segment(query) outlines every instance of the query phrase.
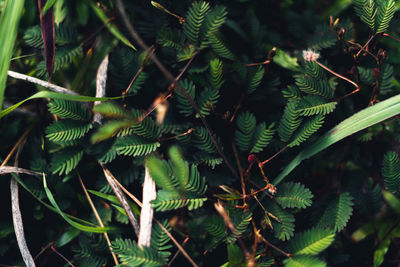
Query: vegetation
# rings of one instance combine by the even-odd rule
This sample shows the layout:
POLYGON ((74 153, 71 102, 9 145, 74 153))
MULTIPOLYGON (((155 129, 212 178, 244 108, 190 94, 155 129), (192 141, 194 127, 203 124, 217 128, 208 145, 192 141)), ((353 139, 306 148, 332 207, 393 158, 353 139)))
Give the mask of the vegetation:
POLYGON ((400 111, 400 40, 396 34, 400 29, 396 13, 399 6, 394 0, 278 1, 221 0, 217 1, 121 1, 62 0, 46 1, 0 0, 0 98, 1 198, 4 209, 0 224, 0 265, 27 266, 371 266, 398 266, 400 227, 400 124, 398 118, 400 111))

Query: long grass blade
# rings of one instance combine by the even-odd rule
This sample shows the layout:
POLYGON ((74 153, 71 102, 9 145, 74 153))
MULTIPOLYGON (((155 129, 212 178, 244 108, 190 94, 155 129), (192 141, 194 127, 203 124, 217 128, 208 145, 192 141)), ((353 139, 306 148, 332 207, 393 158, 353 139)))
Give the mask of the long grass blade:
POLYGON ((288 174, 304 160, 311 157, 335 143, 349 136, 366 128, 381 122, 394 116, 400 114, 400 95, 397 95, 386 100, 364 109, 343 121, 320 138, 315 142, 311 144, 299 153, 283 170, 273 182, 274 186, 282 181, 288 174))
POLYGON ((0 54, 0 111, 2 108, 3 102, 7 77, 7 73, 12 55, 13 51, 14 43, 16 38, 18 26, 20 18, 24 4, 24 0, 14 0, 10 1, 6 1, 6 5, 0 18, 0 41, 1 45, 0 54))

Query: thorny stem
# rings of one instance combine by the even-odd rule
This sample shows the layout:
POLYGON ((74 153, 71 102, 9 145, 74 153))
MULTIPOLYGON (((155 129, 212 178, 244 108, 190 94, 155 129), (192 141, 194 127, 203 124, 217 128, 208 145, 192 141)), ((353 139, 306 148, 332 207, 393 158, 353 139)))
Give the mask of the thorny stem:
MULTIPOLYGON (((197 105, 187 91, 181 86, 179 82, 176 82, 175 86, 176 90, 180 92, 188 101, 191 105, 194 110, 199 114, 200 118, 210 137, 218 152, 224 160, 225 163, 235 177, 238 178, 238 175, 236 171, 229 161, 225 154, 223 152, 207 122, 202 114, 201 116, 200 110, 197 105)), ((131 35, 142 49, 146 50, 149 48, 146 44, 138 34, 129 20, 125 11, 124 5, 121 0, 117 0, 117 7, 128 30, 131 35)), ((175 77, 168 71, 154 53, 150 57, 154 63, 159 69, 167 80, 168 80, 172 83, 175 83, 175 77)))
POLYGON ((74 267, 76 266, 74 265, 64 256, 55 249, 54 246, 52 246, 50 247, 53 252, 54 252, 59 256, 71 266, 74 267))
POLYGON ((376 35, 375 34, 371 36, 364 46, 360 49, 356 55, 357 58, 363 50, 364 51, 369 44, 376 35))

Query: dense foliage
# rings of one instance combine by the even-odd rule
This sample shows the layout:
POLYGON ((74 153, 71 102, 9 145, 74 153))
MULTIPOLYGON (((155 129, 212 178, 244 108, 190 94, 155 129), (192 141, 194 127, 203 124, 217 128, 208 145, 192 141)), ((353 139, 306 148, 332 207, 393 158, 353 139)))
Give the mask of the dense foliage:
POLYGON ((64 1, 35 1, 0 1, 0 37, 5 47, 0 53, 0 141, 1 183, 3 215, 0 219, 0 264, 30 266, 20 252, 26 251, 14 233, 13 219, 18 221, 10 201, 15 181, 20 189, 19 201, 27 246, 37 266, 296 266, 388 266, 398 264, 400 241, 400 124, 398 118, 400 111, 400 41, 397 37, 400 27, 396 12, 400 6, 394 0, 278 1, 219 0, 215 1, 64 1), (138 240, 138 222, 145 209, 143 184, 148 178, 155 182, 157 197, 150 202, 154 215, 149 245, 142 245, 138 240), (7 69, 28 75, 28 83, 11 73, 6 81, 7 69), (55 93, 52 85, 58 85, 69 89, 55 93), (106 84, 105 95, 98 95, 101 85, 106 84), (32 77, 50 82, 39 85, 32 77))

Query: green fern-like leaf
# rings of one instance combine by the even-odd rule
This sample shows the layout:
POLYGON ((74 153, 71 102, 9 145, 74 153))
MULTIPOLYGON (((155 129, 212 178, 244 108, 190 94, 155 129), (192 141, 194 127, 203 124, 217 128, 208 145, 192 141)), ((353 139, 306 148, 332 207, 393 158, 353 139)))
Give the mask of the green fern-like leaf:
POLYGON ((315 31, 306 39, 308 39, 307 43, 307 47, 318 51, 327 48, 331 47, 336 44, 338 40, 336 35, 331 31, 329 25, 325 24, 321 24, 323 25, 318 25, 315 27, 315 31))
MULTIPOLYGON (((238 145, 239 149, 245 151, 249 151, 250 149, 251 142, 254 134, 256 130, 256 119, 254 115, 252 113, 248 112, 244 112, 239 115, 237 121, 238 130, 235 131, 235 136, 236 144, 238 145)), ((253 148, 256 145, 254 144, 253 148)))
POLYGON ((219 156, 215 155, 211 155, 207 153, 201 152, 199 152, 193 155, 195 162, 193 162, 197 165, 202 164, 208 165, 207 166, 211 167, 211 169, 215 169, 215 167, 222 164, 223 163, 223 159, 219 156))
POLYGON ((201 115, 206 116, 210 114, 211 110, 213 110, 215 105, 217 103, 220 96, 218 88, 207 88, 201 92, 197 100, 197 103, 200 110, 201 115))
POLYGON ((305 141, 323 125, 324 121, 324 116, 322 115, 318 115, 314 117, 306 120, 301 128, 295 133, 292 141, 290 142, 289 147, 297 146, 299 145, 305 141))
POLYGON ((299 89, 305 93, 315 95, 319 95, 328 99, 332 98, 333 96, 333 91, 328 81, 326 80, 318 80, 312 77, 305 75, 295 75, 295 82, 299 89))
POLYGON ((278 192, 275 197, 275 200, 284 208, 305 208, 311 206, 313 195, 309 189, 304 187, 304 185, 297 183, 290 182, 288 183, 282 184, 279 188, 278 192))
POLYGON ((47 105, 50 112, 55 115, 61 118, 66 119, 81 120, 86 121, 84 120, 89 120, 90 116, 90 115, 87 108, 79 102, 65 100, 59 99, 51 99, 47 105))
POLYGON ((247 84, 246 93, 249 94, 250 94, 254 92, 257 88, 261 82, 262 79, 264 75, 264 70, 263 66, 258 66, 248 70, 247 77, 246 86, 247 84))
POLYGON ((267 211, 271 213, 273 215, 278 218, 279 222, 273 221, 272 222, 275 237, 283 241, 288 240, 294 235, 294 230, 295 224, 294 226, 295 219, 292 213, 289 212, 281 208, 275 203, 268 203, 267 208, 266 206, 267 211))
POLYGON ((200 30, 200 29, 203 24, 207 14, 209 11, 210 7, 208 3, 204 1, 195 1, 197 2, 193 2, 192 6, 188 11, 186 16, 186 20, 183 26, 183 31, 187 37, 193 44, 197 44, 199 40, 200 30))
POLYGON ((203 127, 198 127, 193 133, 194 138, 193 145, 199 149, 208 153, 216 153, 217 151, 213 142, 212 141, 210 136, 207 130, 203 127))
POLYGON ((394 151, 390 151, 385 154, 383 161, 382 171, 382 175, 385 179, 385 182, 387 190, 393 193, 395 193, 399 192, 400 186, 400 161, 398 156, 397 153, 393 152, 394 151))
POLYGON ((393 66, 392 66, 388 64, 384 64, 381 68, 379 86, 379 93, 381 94, 385 94, 390 93, 393 87, 394 87, 393 84, 394 77, 393 76, 393 66))
POLYGON ((355 12, 366 25, 373 31, 375 31, 375 19, 377 11, 375 8, 375 1, 373 0, 353 0, 355 12))
MULTIPOLYGON (((55 44, 58 46, 63 46, 67 44, 71 44, 77 42, 77 34, 76 30, 72 27, 68 25, 64 24, 55 25, 55 44)), ((43 48, 44 46, 42 36, 41 28, 37 25, 30 28, 25 31, 23 38, 24 40, 29 46, 37 48, 43 48)))
MULTIPOLYGON (((69 47, 65 46, 57 50, 56 49, 56 53, 54 61, 53 73, 63 68, 68 66, 72 61, 75 58, 82 55, 83 53, 82 46, 80 45, 76 47, 69 47)), ((45 77, 47 74, 46 65, 45 61, 42 61, 37 65, 36 74, 39 77, 45 77)))
POLYGON ((340 232, 347 224, 353 211, 353 197, 348 192, 344 192, 337 196, 332 200, 329 203, 319 223, 323 227, 328 227, 335 232, 340 232))
POLYGON ((358 67, 358 69, 360 76, 361 81, 366 84, 372 86, 374 82, 374 80, 373 73, 371 69, 369 69, 362 67, 358 67))
MULTIPOLYGON (((168 250, 173 246, 169 243, 170 239, 168 235, 162 229, 160 225, 156 224, 152 227, 151 242, 151 248, 157 251, 159 257, 165 259, 166 262, 171 254, 168 250)), ((171 231, 171 227, 168 225, 168 221, 164 220, 161 224, 169 231, 171 231)))
POLYGON ((217 34, 212 34, 208 37, 209 43, 211 46, 214 52, 219 56, 223 58, 231 60, 235 60, 235 56, 225 44, 220 34, 216 33, 217 34))
POLYGON ((376 0, 377 7, 376 10, 376 22, 375 20, 376 26, 376 32, 377 34, 385 32, 388 28, 389 24, 393 17, 396 10, 395 5, 395 1, 391 0, 376 0))
POLYGON ((322 98, 318 96, 305 96, 299 103, 297 110, 300 114, 300 116, 310 116, 319 114, 324 115, 331 113, 335 108, 337 104, 337 102, 328 102, 328 103, 322 98))
POLYGON ((159 190, 161 191, 158 191, 157 199, 152 201, 152 207, 157 211, 165 211, 177 209, 184 207, 188 207, 188 210, 193 210, 201 207, 207 199, 208 198, 201 197, 187 196, 186 198, 182 198, 164 190, 159 190))
POLYGON ((134 157, 147 155, 154 151, 160 146, 160 142, 149 142, 138 136, 125 136, 127 137, 118 138, 115 144, 115 148, 117 151, 118 155, 132 156, 134 157))
POLYGON ((201 43, 200 47, 203 48, 207 46, 208 44, 208 37, 216 33, 221 26, 222 26, 226 19, 227 11, 226 13, 226 8, 223 6, 215 6, 209 13, 208 11, 206 18, 202 27, 201 28, 201 43))
POLYGON ((299 115, 299 112, 296 110, 299 102, 297 99, 293 99, 289 100, 286 106, 278 128, 278 133, 282 142, 288 142, 291 137, 295 131, 300 125, 302 121, 302 117, 301 119, 299 115))
POLYGON ((252 137, 251 148, 250 153, 258 153, 264 150, 265 147, 269 144, 272 139, 275 132, 275 130, 273 130, 274 124, 271 124, 267 129, 265 121, 264 123, 259 124, 256 129, 255 128, 253 139, 252 137))
POLYGON ((304 69, 306 74, 309 75, 309 76, 319 80, 322 79, 326 78, 326 76, 324 70, 314 61, 308 61, 305 63, 305 67, 304 69))
POLYGON ((177 195, 177 188, 176 190, 175 185, 173 182, 170 177, 172 176, 172 171, 169 166, 167 162, 160 159, 154 155, 150 155, 147 159, 146 162, 146 166, 148 169, 150 175, 157 185, 166 190, 173 192, 177 195))
POLYGON ((188 184, 189 178, 189 164, 183 159, 182 154, 178 147, 174 146, 173 146, 169 149, 168 153, 170 158, 172 169, 173 172, 175 177, 176 177, 181 188, 183 188, 188 184))
POLYGON ((165 47, 168 47, 173 48, 177 50, 181 49, 184 43, 184 35, 181 34, 181 31, 177 31, 170 29, 165 29, 165 28, 157 32, 157 43, 165 47))
POLYGON ((118 132, 117 136, 122 136, 136 134, 140 136, 142 136, 149 139, 157 139, 161 134, 160 127, 155 124, 154 120, 149 116, 145 116, 147 117, 143 118, 143 114, 139 111, 137 110, 133 110, 131 114, 133 119, 131 123, 131 127, 127 128, 124 129, 119 132, 118 132))
POLYGON ((62 120, 53 123, 46 128, 46 138, 52 141, 58 142, 69 141, 79 139, 83 137, 92 127, 92 123, 70 120, 62 120))
POLYGON ((321 252, 331 245, 334 240, 335 234, 331 230, 327 229, 316 228, 312 228, 302 233, 298 233, 293 239, 289 241, 289 246, 293 254, 300 255, 315 255, 321 252))
POLYGON ((82 148, 78 147, 68 147, 63 149, 54 155, 51 160, 51 169, 53 174, 56 174, 61 175, 65 174, 65 175, 69 173, 77 166, 83 155, 84 151, 82 148))
POLYGON ((224 83, 222 71, 223 71, 223 66, 222 61, 217 58, 216 58, 210 61, 210 82, 213 88, 221 89, 219 88, 221 88, 223 83, 224 83))
MULTIPOLYGON (((177 106, 179 110, 179 112, 188 117, 193 114, 193 109, 191 104, 190 103, 186 98, 180 91, 176 91, 176 98, 178 103, 177 106)), ((181 83, 182 87, 186 89, 187 92, 194 101, 195 98, 195 87, 194 83, 190 80, 185 79, 181 81, 181 83)))
POLYGON ((302 94, 300 90, 299 90, 297 86, 292 85, 288 85, 286 89, 282 90, 282 93, 285 98, 289 98, 300 99, 302 98, 302 94))
POLYGON ((285 267, 325 267, 328 265, 323 261, 318 258, 319 257, 308 255, 298 255, 300 256, 295 256, 288 258, 283 261, 285 267))
POLYGON ((162 266, 166 263, 165 259, 159 257, 157 252, 150 248, 144 247, 140 248, 134 241, 127 239, 123 240, 123 239, 118 238, 112 242, 113 252, 119 257, 122 266, 150 266, 148 267, 162 266))
POLYGON ((190 175, 188 181, 188 182, 185 186, 185 190, 186 188, 187 192, 191 192, 198 195, 204 195, 207 189, 206 181, 205 177, 201 177, 196 165, 192 165, 190 171, 190 175))

